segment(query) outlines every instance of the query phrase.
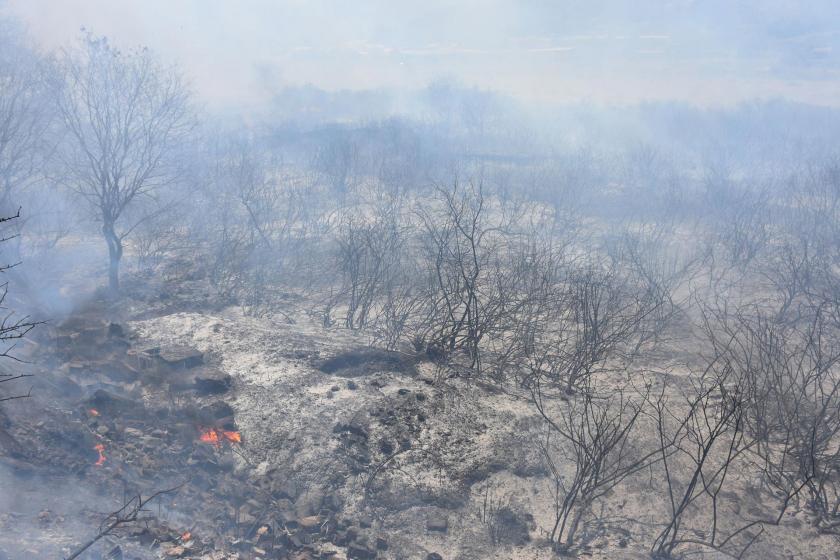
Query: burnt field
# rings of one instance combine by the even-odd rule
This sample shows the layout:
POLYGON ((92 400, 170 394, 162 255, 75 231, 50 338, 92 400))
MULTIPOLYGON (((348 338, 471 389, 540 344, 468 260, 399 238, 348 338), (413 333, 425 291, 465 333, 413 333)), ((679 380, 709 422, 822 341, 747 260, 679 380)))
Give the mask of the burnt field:
MULTIPOLYGON (((548 558, 558 555, 642 558, 658 551, 831 558, 836 510, 834 452, 839 424, 833 253, 793 253, 790 237, 754 239, 752 230, 696 231, 692 241, 677 227, 624 225, 618 241, 603 222, 560 231, 562 244, 533 245, 540 235, 517 229, 534 218, 535 205, 510 222, 505 202, 478 189, 455 189, 412 200, 416 230, 393 231, 387 222, 341 222, 309 247, 332 259, 319 266, 251 277, 248 268, 232 269, 242 292, 222 292, 212 267, 177 252, 165 253, 154 267, 127 271, 118 295, 103 287, 84 297, 60 320, 36 324, 14 349, 17 371, 33 388, 6 409, 0 434, 4 480, 9 481, 2 545, 12 557, 179 558, 548 558), (376 244, 388 235, 418 235, 417 240, 376 244), (431 275, 404 275, 404 267, 430 267, 431 275), (261 300, 248 299, 256 280, 261 300), (360 260, 344 260, 352 246, 360 260), (389 259, 387 269, 366 268, 389 259)), ((65 282, 91 281, 86 269, 75 269, 65 282)))
POLYGON ((561 2, 425 3, 227 2, 192 3, 0 0, 0 560, 457 560, 562 558, 832 560, 840 557, 840 112, 836 107, 840 9, 829 2, 561 2))

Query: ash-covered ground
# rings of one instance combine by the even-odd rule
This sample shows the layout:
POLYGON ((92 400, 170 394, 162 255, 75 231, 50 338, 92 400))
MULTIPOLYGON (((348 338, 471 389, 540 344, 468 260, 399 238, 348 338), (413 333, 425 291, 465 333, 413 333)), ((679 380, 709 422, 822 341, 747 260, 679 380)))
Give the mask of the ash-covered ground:
MULTIPOLYGON (((434 361, 426 354, 378 349, 364 336, 339 327, 324 327, 304 296, 288 292, 282 314, 249 316, 238 306, 209 305, 198 282, 183 288, 146 278, 130 283, 120 303, 94 295, 59 323, 42 326, 21 351, 28 371, 36 374, 32 397, 14 407, 2 426, 4 502, 0 543, 5 558, 64 558, 98 533, 113 513, 134 499, 168 491, 145 506, 134 521, 122 524, 87 549, 82 558, 134 559, 389 558, 554 558, 558 554, 547 538, 554 520, 556 488, 534 438, 541 438, 540 418, 522 395, 465 375, 465 370, 434 361)), ((576 555, 595 558, 647 558, 665 507, 658 474, 650 467, 616 485, 593 521, 582 528, 576 555)), ((804 510, 793 510, 749 551, 770 558, 834 558, 833 537, 817 534, 804 510)), ((723 524, 731 513, 761 516, 770 507, 747 470, 735 472, 719 506, 723 524)), ((681 363, 676 349, 669 349, 672 362, 681 363)))
POLYGON ((0 0, 0 560, 197 560, 441 560, 590 558, 840 560, 840 111, 836 102, 840 8, 791 2, 498 2, 488 3, 300 2, 141 2, 0 0))

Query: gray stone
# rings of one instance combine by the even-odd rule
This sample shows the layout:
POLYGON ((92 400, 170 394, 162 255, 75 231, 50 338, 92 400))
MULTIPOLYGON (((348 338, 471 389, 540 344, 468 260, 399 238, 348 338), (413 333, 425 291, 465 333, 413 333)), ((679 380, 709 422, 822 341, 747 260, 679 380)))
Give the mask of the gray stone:
POLYGON ((206 368, 195 376, 194 386, 199 395, 208 395, 225 393, 230 389, 232 382, 231 376, 219 370, 212 368, 206 368))
POLYGON ((171 346, 161 348, 157 354, 158 358, 164 363, 170 367, 178 367, 187 369, 199 366, 203 364, 203 353, 194 348, 183 346, 171 346))

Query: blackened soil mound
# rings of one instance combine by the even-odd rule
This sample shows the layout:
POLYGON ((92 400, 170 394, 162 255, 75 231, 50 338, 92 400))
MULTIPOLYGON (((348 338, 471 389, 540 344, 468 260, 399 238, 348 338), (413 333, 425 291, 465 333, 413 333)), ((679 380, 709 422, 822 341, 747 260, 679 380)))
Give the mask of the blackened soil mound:
POLYGON ((419 359, 401 353, 372 348, 358 348, 337 355, 323 361, 318 365, 318 369, 325 373, 346 377, 358 377, 380 372, 392 372, 401 373, 411 376, 417 375, 416 365, 419 359))

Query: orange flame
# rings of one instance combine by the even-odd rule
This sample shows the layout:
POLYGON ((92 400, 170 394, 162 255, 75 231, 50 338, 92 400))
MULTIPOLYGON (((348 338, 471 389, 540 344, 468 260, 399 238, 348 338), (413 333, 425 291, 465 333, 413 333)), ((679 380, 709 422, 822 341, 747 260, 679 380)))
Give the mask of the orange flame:
POLYGON ((240 432, 236 431, 222 431, 223 437, 232 443, 241 443, 241 436, 240 432))
POLYGON ((191 532, 189 531, 187 531, 183 533, 180 538, 182 542, 186 542, 186 541, 190 540, 191 536, 191 532))
POLYGON ((231 443, 241 443, 241 434, 237 431, 227 431, 219 430, 214 428, 202 432, 199 437, 200 441, 211 444, 217 447, 221 446, 221 441, 226 440, 231 443))
POLYGON ((101 443, 94 446, 94 450, 98 451, 99 457, 95 464, 96 466, 100 466, 104 464, 106 457, 104 453, 105 446, 101 443))
POLYGON ((210 443, 218 447, 220 443, 218 434, 216 430, 209 430, 204 432, 200 436, 200 441, 206 443, 210 443))
POLYGON ((88 413, 92 416, 98 417, 100 414, 96 409, 92 408, 88 410, 88 413))

